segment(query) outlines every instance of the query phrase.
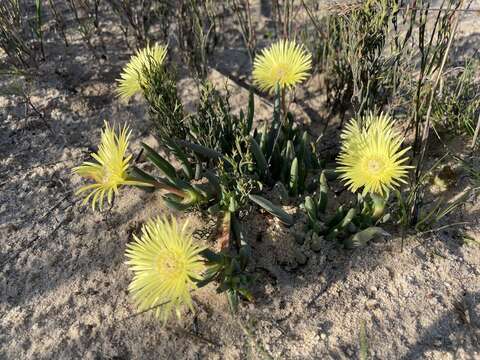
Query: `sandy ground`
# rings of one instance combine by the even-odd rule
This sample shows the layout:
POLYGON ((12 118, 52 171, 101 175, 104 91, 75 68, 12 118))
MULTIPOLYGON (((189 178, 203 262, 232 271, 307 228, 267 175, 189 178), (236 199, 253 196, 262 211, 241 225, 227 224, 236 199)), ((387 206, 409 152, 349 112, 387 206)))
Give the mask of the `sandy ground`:
MULTIPOLYGON (((45 116, 44 120, 30 112, 25 117, 24 108, 15 98, 0 96, 0 359, 250 359, 260 358, 293 359, 358 359, 361 323, 365 324, 370 357, 377 359, 480 359, 480 246, 467 246, 455 230, 450 228, 407 240, 402 248, 397 229, 392 229, 393 237, 354 251, 345 251, 328 242, 322 242, 320 252, 311 252, 308 239, 303 245, 295 242, 293 234, 302 223, 288 230, 266 215, 245 218, 256 260, 251 267, 260 277, 255 289, 255 303, 243 303, 237 318, 230 315, 225 299, 208 288, 195 295, 197 305, 195 313, 187 313, 182 323, 163 327, 150 313, 134 316, 136 311, 126 290, 132 276, 124 263, 124 247, 147 218, 165 212, 159 195, 147 194, 135 189, 125 189, 111 209, 94 213, 72 194, 82 181, 71 173, 71 168, 81 163, 96 146, 104 118, 134 127, 132 149, 137 152, 140 140, 153 143, 142 100, 136 99, 125 106, 113 97, 114 81, 130 53, 121 45, 115 45, 116 34, 106 32, 113 42, 107 47, 106 60, 94 61, 84 47, 74 44, 65 56, 55 57, 40 66, 40 75, 33 85, 32 101, 45 116)), ((464 54, 480 45, 479 21, 470 15, 464 18, 456 52, 464 54)), ((472 198, 448 222, 469 221, 468 234, 480 240, 478 199, 472 198)), ((233 85, 232 103, 237 110, 246 104, 246 90, 233 85)), ((186 101, 192 101, 194 84, 186 77, 178 85, 186 101)), ((269 118, 269 102, 258 99, 258 119, 269 118)), ((223 58, 232 59, 236 44, 220 51, 223 58)), ((223 62, 213 65, 223 72, 230 64, 223 62)), ((465 178, 457 184, 456 192, 466 185, 465 178)), ((194 223, 199 227, 206 222, 197 217, 194 223)), ((212 77, 219 80, 222 76, 213 71, 212 77)), ((319 100, 309 99, 312 108, 319 100)))

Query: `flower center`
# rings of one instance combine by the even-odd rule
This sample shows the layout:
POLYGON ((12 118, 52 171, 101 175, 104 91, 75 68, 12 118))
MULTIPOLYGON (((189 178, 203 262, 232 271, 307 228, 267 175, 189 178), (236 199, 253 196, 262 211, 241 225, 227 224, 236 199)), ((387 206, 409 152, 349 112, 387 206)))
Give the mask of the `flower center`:
POLYGON ((369 159, 367 162, 367 167, 368 171, 374 174, 377 174, 382 171, 384 167, 384 163, 382 160, 374 158, 375 159, 369 159))
POLYGON ((101 179, 98 181, 102 183, 102 184, 107 185, 120 184, 123 179, 124 181, 124 174, 123 170, 120 166, 115 164, 111 164, 110 166, 105 166, 105 164, 102 168, 101 175, 101 179))
POLYGON ((102 183, 105 184, 109 184, 111 180, 112 174, 112 173, 108 168, 104 168, 104 170, 102 176, 102 183))
POLYGON ((156 261, 157 269, 160 273, 169 277, 175 277, 179 276, 183 269, 184 265, 182 261, 177 257, 173 254, 164 254, 163 256, 159 256, 156 261))
POLYGON ((278 81, 282 81, 287 75, 288 71, 288 64, 282 63, 278 64, 277 64, 275 69, 274 71, 275 77, 278 81))

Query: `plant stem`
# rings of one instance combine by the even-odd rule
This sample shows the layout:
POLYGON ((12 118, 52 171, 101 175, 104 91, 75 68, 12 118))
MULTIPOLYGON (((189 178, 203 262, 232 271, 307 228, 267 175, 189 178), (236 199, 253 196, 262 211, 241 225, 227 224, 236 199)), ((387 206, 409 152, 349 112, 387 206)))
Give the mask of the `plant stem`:
MULTIPOLYGON (((424 158, 428 143, 429 132, 430 128, 430 119, 433 105, 433 101, 440 81, 447 58, 457 30, 460 17, 460 13, 457 13, 454 25, 452 29, 446 50, 445 50, 440 67, 433 87, 431 91, 428 108, 426 116, 426 123, 423 132, 422 136, 420 156, 417 165, 415 176, 416 179, 418 179, 422 166, 424 158)), ((463 4, 464 0, 461 0, 459 7, 460 9, 463 4)))
POLYGON ((479 115, 476 127, 473 138, 472 143, 471 145, 472 149, 475 149, 477 140, 480 130, 480 113, 479 115))

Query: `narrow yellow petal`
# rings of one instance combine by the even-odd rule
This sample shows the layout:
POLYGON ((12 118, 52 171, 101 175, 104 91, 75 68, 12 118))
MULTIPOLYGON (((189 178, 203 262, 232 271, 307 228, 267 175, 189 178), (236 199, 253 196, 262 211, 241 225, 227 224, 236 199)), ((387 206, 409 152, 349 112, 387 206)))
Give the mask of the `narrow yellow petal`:
POLYGON ((127 100, 136 93, 141 91, 146 82, 145 71, 150 69, 154 66, 162 66, 165 60, 167 54, 167 50, 166 46, 158 45, 156 44, 151 47, 149 45, 145 48, 136 52, 130 59, 123 69, 119 79, 117 81, 118 83, 117 94, 123 101, 127 100))
POLYGON ((155 312, 156 316, 165 322, 170 318, 173 309, 179 315, 183 306, 191 308, 192 304, 190 292, 195 289, 196 285, 192 278, 199 278, 203 269, 203 261, 199 253, 203 248, 194 245, 190 233, 184 226, 180 230, 174 218, 157 218, 146 222, 142 229, 141 237, 134 236, 134 242, 127 245, 125 256, 129 259, 126 263, 134 273, 134 277, 129 287, 132 296, 140 311, 158 307, 155 312))
POLYGON ((403 182, 411 166, 403 165, 408 159, 405 155, 409 148, 401 149, 403 139, 394 131, 392 118, 387 115, 374 116, 370 114, 364 118, 351 120, 345 127, 341 135, 342 142, 340 154, 337 158, 337 171, 340 175, 340 179, 344 181, 351 191, 355 192, 359 189, 363 189, 361 194, 374 193, 384 195, 388 190, 396 187, 403 182))
POLYGON ((103 207, 105 196, 110 205, 114 194, 121 185, 133 185, 152 186, 149 184, 138 181, 128 180, 127 173, 131 156, 127 156, 126 152, 128 148, 130 132, 126 124, 120 131, 120 135, 117 135, 114 128, 105 122, 105 127, 102 133, 98 152, 91 155, 96 162, 85 162, 81 165, 73 169, 73 172, 84 178, 89 179, 94 181, 94 183, 83 186, 75 193, 78 195, 88 191, 89 193, 84 200, 84 204, 92 200, 92 208, 95 210, 97 203, 100 209, 103 207))
POLYGON ((274 92, 277 84, 282 88, 291 88, 305 80, 309 76, 309 72, 311 68, 311 54, 305 50, 302 46, 297 45, 295 41, 281 40, 273 44, 268 48, 263 50, 261 54, 256 57, 254 61, 253 72, 253 82, 263 91, 274 92))

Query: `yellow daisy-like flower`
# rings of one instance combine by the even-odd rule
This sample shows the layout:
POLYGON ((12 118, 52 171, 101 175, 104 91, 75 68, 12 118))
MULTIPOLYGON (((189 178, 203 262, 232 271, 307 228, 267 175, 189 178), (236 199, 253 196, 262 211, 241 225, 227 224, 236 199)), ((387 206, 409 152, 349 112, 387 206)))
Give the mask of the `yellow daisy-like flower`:
POLYGON ((341 174, 340 178, 345 181, 350 190, 354 192, 363 187, 363 195, 370 193, 385 195, 389 189, 399 186, 401 182, 406 183, 407 170, 413 167, 403 164, 409 159, 403 155, 411 148, 401 149, 403 139, 394 131, 392 119, 386 115, 375 116, 369 115, 361 121, 354 119, 347 124, 341 135, 342 142, 341 151, 337 160, 340 166, 336 170, 341 174))
POLYGON ((103 207, 105 195, 110 205, 113 198, 113 193, 117 194, 119 186, 124 185, 135 185, 150 186, 152 185, 137 181, 128 180, 127 171, 131 155, 126 157, 126 151, 129 143, 130 131, 126 125, 121 130, 118 136, 106 121, 105 128, 101 136, 101 142, 97 153, 92 153, 91 156, 97 162, 85 162, 80 166, 73 169, 74 173, 88 179, 94 180, 96 182, 82 187, 75 193, 78 195, 88 191, 88 194, 83 201, 83 205, 92 199, 92 207, 95 211, 96 204, 99 203, 99 209, 103 207))
POLYGON ((296 44, 295 41, 281 40, 280 41, 263 50, 261 54, 255 58, 253 68, 253 82, 263 91, 274 92, 278 83, 282 89, 287 88, 289 89, 308 78, 311 67, 311 54, 306 51, 303 47, 296 44))
POLYGON ((193 244, 191 234, 187 229, 187 222, 181 228, 172 216, 171 220, 158 218, 147 222, 142 229, 142 234, 140 238, 134 236, 135 241, 127 246, 126 256, 130 259, 126 262, 135 274, 129 289, 140 311, 151 309, 155 311, 156 316, 164 322, 168 320, 174 309, 178 318, 181 316, 181 311, 183 304, 193 310, 191 291, 197 288, 194 280, 200 279, 204 266, 202 259, 199 253, 204 249, 193 244))
POLYGON ((142 90, 142 86, 146 84, 145 71, 151 69, 151 65, 158 66, 162 65, 166 57, 167 51, 167 47, 155 44, 152 48, 148 44, 147 47, 139 51, 132 57, 127 65, 125 65, 121 74, 121 78, 117 80, 118 83, 117 94, 123 101, 127 100, 136 93, 142 90))

